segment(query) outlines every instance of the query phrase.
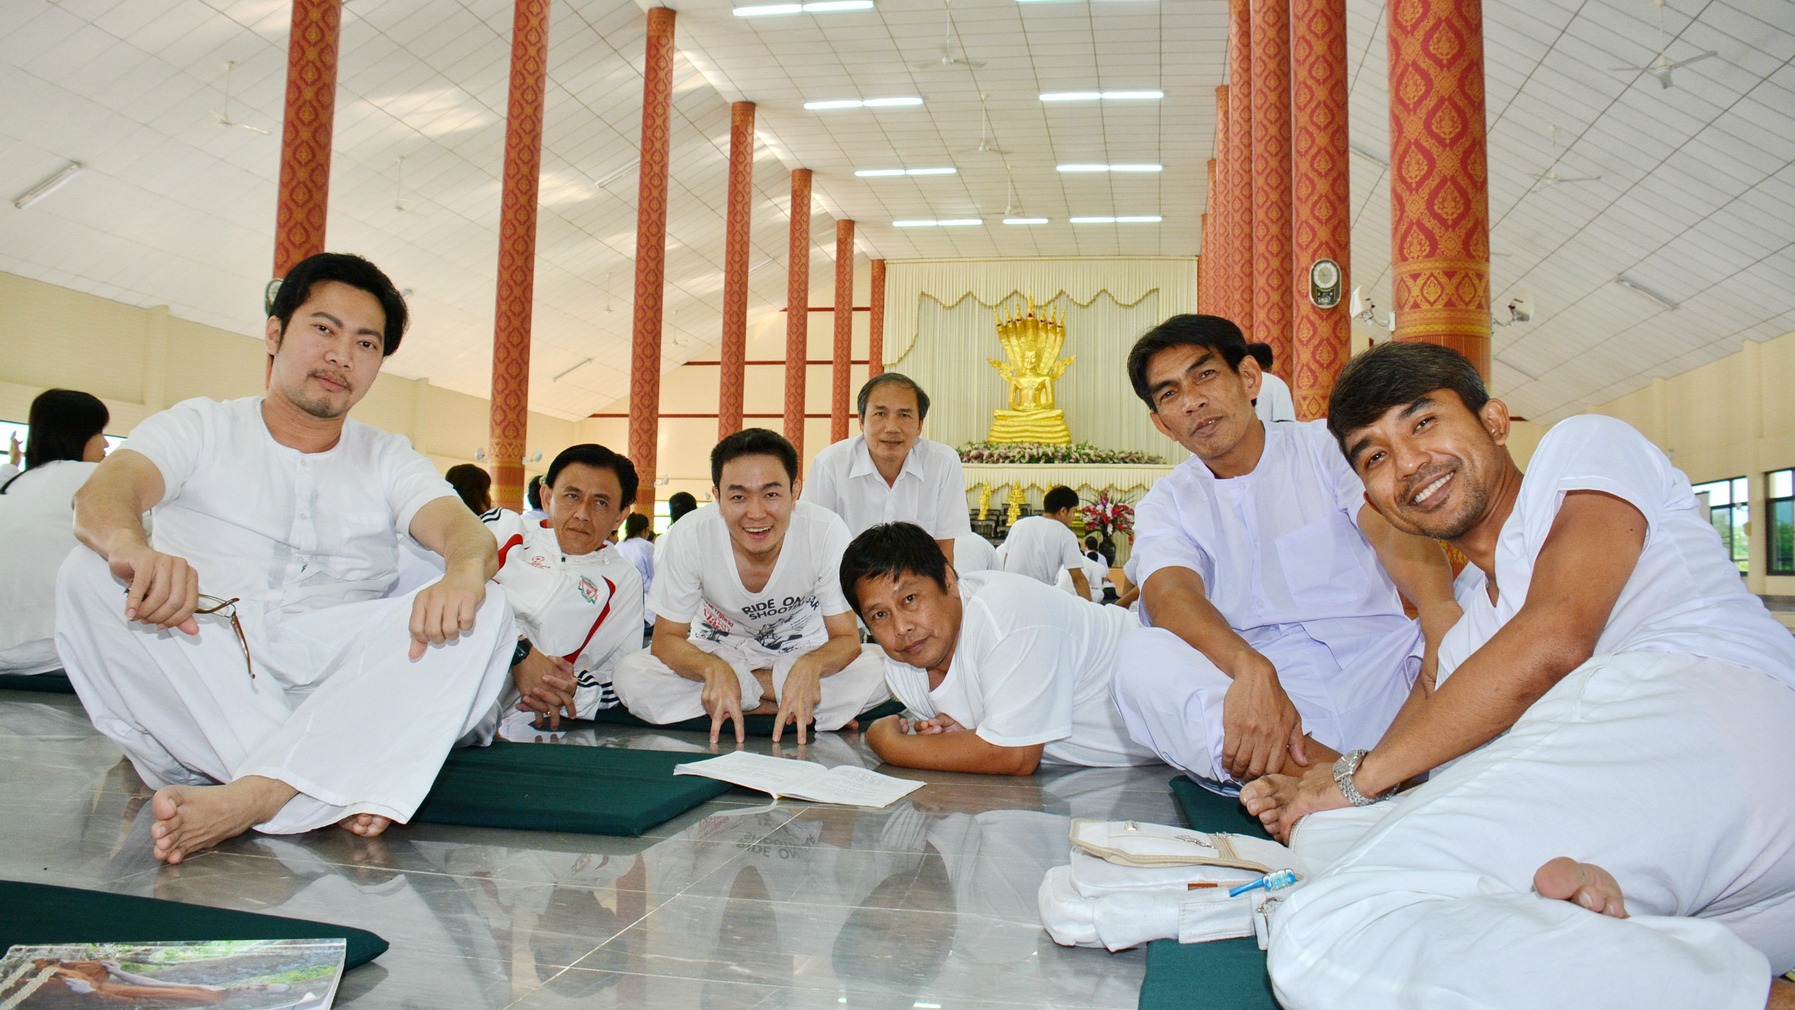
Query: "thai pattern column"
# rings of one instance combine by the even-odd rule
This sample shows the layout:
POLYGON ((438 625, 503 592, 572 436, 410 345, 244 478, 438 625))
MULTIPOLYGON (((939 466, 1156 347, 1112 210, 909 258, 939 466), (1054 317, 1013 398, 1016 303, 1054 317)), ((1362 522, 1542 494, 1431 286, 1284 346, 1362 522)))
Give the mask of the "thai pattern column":
POLYGON ((636 502, 649 510, 654 503, 660 407, 661 348, 665 270, 675 11, 665 7, 651 7, 648 11, 640 155, 638 213, 630 387, 629 455, 641 479, 636 502))
POLYGON ((855 223, 851 220, 836 221, 835 300, 833 313, 834 331, 832 362, 831 442, 840 441, 848 437, 850 386, 850 371, 852 356, 853 272, 855 223))
MULTIPOLYGON (((1218 249, 1220 244, 1211 228, 1212 215, 1217 205, 1217 159, 1211 157, 1206 163, 1205 211, 1200 215, 1200 239, 1201 257, 1199 261, 1198 284, 1199 306, 1203 312, 1215 314, 1218 294, 1209 284, 1213 273, 1214 254, 1218 249)), ((1219 214, 1213 219, 1219 221, 1219 214)))
POLYGON ((304 258, 325 251, 326 227, 342 0, 295 0, 292 13, 282 137, 273 274, 278 279, 304 258))
POLYGON ((502 188, 490 416, 492 495, 494 505, 522 510, 524 486, 522 461, 527 424, 534 267, 550 0, 516 0, 515 6, 502 188))
POLYGON ((869 378, 883 373, 883 331, 886 276, 886 261, 882 259, 870 260, 869 331, 868 374, 869 378))
POLYGON ((742 429, 745 388, 745 339, 750 250, 755 104, 740 100, 731 104, 731 137, 726 222, 722 342, 720 352, 720 367, 718 440, 742 429))
POLYGON ((1251 14, 1252 137, 1253 265, 1253 326, 1247 338, 1270 345, 1274 358, 1273 371, 1288 382, 1290 378, 1291 340, 1291 225, 1292 169, 1290 86, 1290 0, 1253 0, 1251 14))
POLYGON ((1485 97, 1480 0, 1404 0, 1389 7, 1389 83, 1391 122, 1392 261, 1397 340, 1432 342, 1464 352, 1486 378, 1489 374, 1490 311, 1485 97))
POLYGON ((797 448, 799 457, 803 458, 807 358, 810 231, 811 169, 793 169, 791 180, 786 357, 785 361, 784 436, 797 448))
POLYGON ((1207 275, 1214 294, 1205 298, 1200 291, 1204 313, 1233 319, 1234 273, 1234 242, 1232 198, 1231 131, 1229 85, 1221 85, 1216 88, 1215 180, 1212 189, 1213 197, 1210 209, 1213 232, 1206 231, 1203 249, 1210 259, 1207 275))
POLYGON ((1346 305, 1319 308, 1310 297, 1309 271, 1312 264, 1326 258, 1339 265, 1338 291, 1350 291, 1350 207, 1345 0, 1292 0, 1293 125, 1293 281, 1293 321, 1292 392, 1299 421, 1325 416, 1334 379, 1350 354, 1350 321, 1346 305))
POLYGON ((1229 110, 1227 186, 1229 193, 1230 240, 1229 245, 1230 317, 1250 339, 1254 339, 1254 309, 1253 290, 1255 209, 1253 203, 1252 67, 1253 57, 1249 0, 1229 0, 1229 110))

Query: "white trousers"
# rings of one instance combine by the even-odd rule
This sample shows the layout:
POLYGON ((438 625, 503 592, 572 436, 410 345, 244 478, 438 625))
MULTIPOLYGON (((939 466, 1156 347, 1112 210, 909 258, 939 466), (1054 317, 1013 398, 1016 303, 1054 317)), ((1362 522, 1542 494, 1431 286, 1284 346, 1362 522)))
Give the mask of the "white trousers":
POLYGON ((1763 1008, 1771 975, 1795 966, 1795 693, 1765 673, 1680 654, 1624 653, 1595 658, 1572 672, 1530 708, 1508 733, 1450 765, 1378 817, 1374 808, 1314 814, 1298 827, 1294 844, 1317 875, 1295 889, 1273 914, 1269 969, 1277 995, 1287 1008, 1630 1007, 1763 1008), (1532 892, 1532 877, 1542 864, 1559 855, 1595 863, 1610 871, 1623 889, 1630 919, 1614 919, 1532 892), (1325 869, 1309 861, 1310 837, 1333 849, 1335 819, 1369 828, 1325 869))
MULTIPOLYGON (((1222 764, 1224 698, 1233 681, 1200 652, 1166 629, 1144 628, 1122 636, 1111 692, 1131 738, 1197 781, 1221 791, 1237 792, 1222 764)), ((1300 714, 1306 734, 1341 752, 1373 746, 1390 724, 1407 695, 1419 668, 1422 640, 1419 626, 1410 621, 1343 667, 1326 647, 1296 629, 1259 649, 1276 666, 1281 684, 1300 714)))
POLYGON ((57 644, 72 682, 95 727, 120 745, 148 785, 209 784, 255 774, 283 781, 300 792, 275 818, 256 827, 268 833, 300 833, 364 812, 406 822, 424 798, 453 745, 490 743, 516 634, 509 605, 498 588, 490 586, 471 631, 411 662, 408 624, 414 594, 345 604, 293 616, 245 602, 236 605, 256 673, 253 681, 227 617, 198 615, 199 635, 153 629, 123 619, 124 586, 95 552, 78 548, 59 573, 57 644))
MULTIPOLYGON (((660 725, 706 716, 702 701, 703 682, 682 677, 645 649, 623 658, 613 671, 613 686, 621 703, 636 717, 660 725)), ((821 700, 814 712, 815 728, 822 731, 837 730, 864 711, 890 698, 884 679, 883 652, 875 645, 862 645, 861 655, 841 670, 821 679, 821 700)), ((767 700, 753 670, 771 669, 775 701, 781 700, 786 677, 802 652, 785 655, 735 647, 730 644, 692 640, 693 646, 730 664, 742 689, 741 707, 745 713, 767 700)))

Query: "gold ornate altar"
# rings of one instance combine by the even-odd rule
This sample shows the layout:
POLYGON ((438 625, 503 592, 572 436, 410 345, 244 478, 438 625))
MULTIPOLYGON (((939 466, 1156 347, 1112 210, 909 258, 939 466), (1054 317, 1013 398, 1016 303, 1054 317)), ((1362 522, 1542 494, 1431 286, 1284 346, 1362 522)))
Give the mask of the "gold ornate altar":
POLYGON ((1005 317, 1000 310, 995 312, 997 334, 1007 360, 987 359, 1009 386, 1008 409, 995 409, 987 440, 994 443, 1019 443, 1072 444, 1072 438, 1061 410, 1056 407, 1053 386, 1077 356, 1058 357, 1065 340, 1064 309, 1057 318, 1045 309, 1038 315, 1032 297, 1024 310, 1005 317))

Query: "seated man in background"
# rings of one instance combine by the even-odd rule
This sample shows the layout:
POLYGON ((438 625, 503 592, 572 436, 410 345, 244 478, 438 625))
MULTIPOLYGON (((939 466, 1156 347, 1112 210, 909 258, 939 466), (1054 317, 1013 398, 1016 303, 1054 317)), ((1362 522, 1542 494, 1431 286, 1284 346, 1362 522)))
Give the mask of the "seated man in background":
POLYGON ((1153 753, 1131 741, 1109 695, 1120 640, 1139 626, 1125 609, 1087 606, 1040 582, 1003 572, 979 572, 957 577, 928 535, 912 524, 892 523, 869 528, 848 546, 839 568, 842 591, 886 655, 885 675, 892 692, 919 719, 914 725, 899 715, 878 720, 867 730, 867 741, 882 760, 899 766, 950 771, 1016 775, 1032 774, 1041 763, 1108 767, 1156 763, 1153 753))
POLYGON ((1071 526, 1079 501, 1076 491, 1064 486, 1055 486, 1044 495, 1041 515, 1021 518, 1011 527, 998 551, 1004 571, 1023 575, 1053 586, 1064 572, 1069 577, 1073 594, 1083 599, 1090 599, 1090 584, 1084 569, 1085 558, 1071 526))
MULTIPOLYGON (((508 709, 529 713, 538 726, 557 731, 561 718, 576 719, 618 704, 612 681, 617 662, 641 649, 643 591, 636 567, 604 539, 629 509, 639 487, 634 463, 604 446, 588 443, 568 447, 555 457, 545 476, 542 494, 548 519, 532 522, 504 508, 491 511, 483 519, 498 544, 499 571, 494 580, 504 588, 523 634, 511 659, 514 686, 503 698, 508 709)), ((507 716, 507 737, 515 735, 517 719, 507 716)))
POLYGON ((1340 751, 1369 745, 1397 713, 1423 663, 1424 652, 1457 618, 1448 564, 1438 544, 1396 531, 1365 502, 1360 480, 1344 462, 1322 422, 1264 424, 1251 406, 1263 375, 1236 325, 1216 316, 1178 315, 1140 337, 1127 359, 1130 381, 1158 429, 1193 454, 1149 491, 1137 507, 1132 582, 1142 587, 1141 614, 1154 633, 1128 638, 1116 685, 1116 699, 1133 737, 1200 783, 1224 793, 1267 772, 1332 760, 1340 751), (1421 628, 1405 616, 1399 589, 1420 608, 1421 628))
POLYGON ((840 590, 837 569, 849 536, 839 516, 799 499, 798 457, 790 442, 768 429, 750 428, 724 438, 711 452, 714 503, 673 524, 663 536, 656 580, 647 605, 658 615, 650 647, 622 661, 614 676, 617 695, 634 716, 662 725, 708 715, 714 744, 725 721, 733 721, 737 742, 745 740, 744 714, 777 713, 773 741, 792 723, 803 745, 813 718, 818 730, 836 730, 887 697, 877 651, 860 645, 857 625, 840 590))
POLYGON ((58 577, 57 647, 94 726, 122 747, 143 779, 154 788, 154 854, 170 863, 250 829, 292 834, 337 822, 366 836, 408 819, 429 789, 452 745, 488 742, 516 633, 508 605, 485 585, 498 567, 491 537, 432 466, 402 439, 347 419, 401 341, 406 305, 388 277, 360 257, 320 253, 297 264, 279 286, 264 333, 271 364, 266 395, 223 402, 191 398, 142 422, 125 447, 103 461, 76 497, 75 533, 91 550, 73 551, 58 577), (401 536, 408 535, 444 558, 443 578, 413 594, 385 597, 397 580, 401 536), (153 509, 154 543, 146 535, 142 514, 153 509))
POLYGON ((1377 744, 1294 778, 1278 776, 1248 785, 1242 800, 1283 838, 1304 815, 1354 805, 1366 810, 1317 813, 1315 832, 1359 840, 1286 897, 1271 918, 1270 975, 1286 1007, 1589 1006, 1760 1008, 1795 1005, 1795 986, 1772 977, 1795 966, 1795 641, 1745 588, 1682 472, 1632 427, 1595 414, 1563 420, 1540 441, 1524 476, 1506 448, 1511 419, 1467 359, 1436 344, 1387 343, 1350 361, 1332 392, 1329 425, 1376 508, 1399 529, 1447 540, 1472 562, 1458 584, 1465 615, 1441 643, 1437 687, 1412 702, 1377 744), (1375 807, 1405 781, 1433 772, 1418 789, 1375 807))
POLYGON ((957 538, 971 533, 962 463, 957 452, 949 446, 919 437, 930 406, 927 394, 911 379, 897 372, 885 372, 868 380, 859 391, 857 405, 861 434, 826 447, 813 459, 801 498, 838 514, 853 536, 877 523, 900 521, 915 523, 928 531, 951 561, 957 538))

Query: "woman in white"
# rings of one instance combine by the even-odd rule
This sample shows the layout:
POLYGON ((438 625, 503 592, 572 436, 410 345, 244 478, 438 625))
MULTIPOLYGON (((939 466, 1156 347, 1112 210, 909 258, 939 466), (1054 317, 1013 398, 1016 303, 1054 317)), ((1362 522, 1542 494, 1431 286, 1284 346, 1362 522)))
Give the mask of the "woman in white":
POLYGON ((0 674, 38 674, 61 668, 54 646, 54 587, 57 570, 77 543, 72 531, 72 498, 107 451, 103 430, 110 420, 105 404, 89 393, 53 388, 39 395, 31 404, 24 470, 0 484, 0 556, 5 557, 6 577, 0 580, 0 674))

